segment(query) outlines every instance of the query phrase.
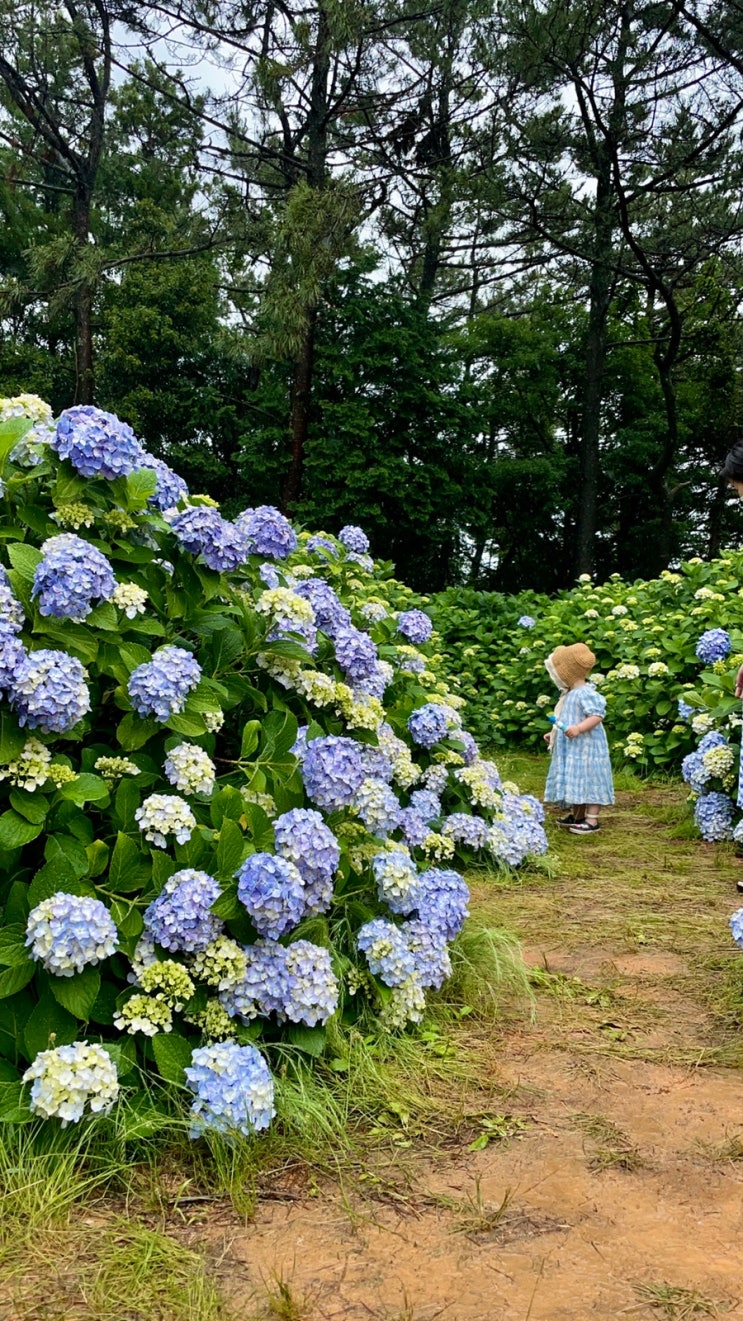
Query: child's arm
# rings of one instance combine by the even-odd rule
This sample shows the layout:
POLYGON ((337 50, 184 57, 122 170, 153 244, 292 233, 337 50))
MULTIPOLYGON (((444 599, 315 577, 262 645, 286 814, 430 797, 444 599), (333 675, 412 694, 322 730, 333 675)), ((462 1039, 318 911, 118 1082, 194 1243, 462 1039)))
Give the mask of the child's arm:
POLYGON ((602 722, 602 717, 599 715, 590 715, 578 723, 570 726, 565 730, 566 737, 572 739, 590 731, 602 722))

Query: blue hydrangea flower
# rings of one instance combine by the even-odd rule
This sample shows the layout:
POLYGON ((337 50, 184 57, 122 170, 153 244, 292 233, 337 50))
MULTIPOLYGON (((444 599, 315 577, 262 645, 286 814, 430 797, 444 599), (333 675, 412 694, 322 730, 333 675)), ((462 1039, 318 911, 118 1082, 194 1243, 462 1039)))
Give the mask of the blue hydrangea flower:
POLYGON ((64 652, 56 650, 41 649, 26 655, 15 667, 9 701, 15 711, 20 725, 40 729, 47 733, 67 733, 90 711, 90 696, 85 680, 85 672, 80 661, 64 652))
POLYGON ((347 550, 359 554, 364 554, 368 552, 370 545, 368 537, 360 527, 353 525, 345 525, 338 534, 338 539, 347 550))
POLYGON ((399 827, 401 815, 400 802, 394 793, 384 781, 368 778, 363 781, 353 801, 354 808, 360 819, 369 831, 378 838, 383 839, 399 827))
POLYGON ((434 703, 428 703, 423 706, 414 710, 408 720, 408 728, 415 743, 429 750, 442 740, 447 737, 449 730, 449 724, 446 711, 442 705, 434 703))
POLYGON ((194 506, 177 515, 171 522, 171 527, 183 548, 194 554, 200 553, 208 567, 218 572, 232 572, 246 561, 250 553, 249 543, 243 532, 234 524, 224 519, 213 506, 194 506))
POLYGON ((462 757, 466 766, 472 766, 479 758, 480 754, 478 745, 472 734, 462 728, 452 734, 452 741, 455 747, 459 748, 462 757))
POLYGON ((357 947, 365 956, 371 972, 390 987, 400 986, 410 978, 415 971, 415 960, 404 931, 386 918, 376 918, 363 925, 357 935, 357 947))
POLYGON ((414 863, 408 855, 399 848, 374 855, 371 865, 376 882, 380 900, 388 905, 393 912, 407 914, 416 909, 420 897, 419 884, 420 878, 414 863))
POLYGON ((698 745, 697 751, 702 754, 716 747, 726 746, 728 741, 720 732, 712 730, 703 736, 698 745))
POLYGON ((0 582, 0 639, 16 634, 21 631, 25 618, 22 606, 12 592, 6 579, 0 582))
POLYGON ((220 994, 220 1001, 230 1017, 239 1017, 248 1023, 257 1017, 269 1017, 271 1013, 281 1014, 287 997, 286 949, 275 941, 265 938, 245 947, 246 971, 241 981, 224 989, 220 994))
POLYGON ((327 911, 332 900, 334 879, 340 860, 340 848, 337 840, 330 828, 324 822, 320 813, 311 809, 297 808, 280 815, 274 822, 274 839, 277 852, 295 865, 304 883, 306 912, 308 916, 327 911))
POLYGON ((387 672, 386 664, 376 661, 369 668, 367 672, 354 681, 354 688, 360 692, 382 700, 391 677, 387 672))
POLYGON ((334 634, 335 653, 339 664, 349 682, 353 685, 360 685, 375 674, 378 659, 376 646, 370 637, 352 625, 345 626, 336 627, 334 634))
POLYGON ((403 923, 402 929, 414 958, 415 970, 420 984, 425 988, 439 989, 452 972, 446 937, 439 928, 432 928, 419 919, 412 919, 403 923))
POLYGON ((683 698, 678 698, 678 715, 681 720, 688 722, 696 712, 696 709, 692 706, 685 702, 683 698))
POLYGON ((147 502, 162 513, 177 507, 180 501, 188 498, 189 494, 188 486, 182 478, 163 461, 144 451, 140 466, 154 471, 157 478, 157 485, 154 493, 147 502))
POLYGON ((380 747, 376 747, 369 744, 360 744, 359 748, 365 769, 367 778, 378 779, 390 784, 393 779, 394 773, 391 757, 380 747))
POLYGON ((363 759, 359 752, 359 744, 349 738, 330 735, 310 741, 301 768, 303 781, 308 795, 318 806, 331 810, 350 805, 366 776, 363 759))
POLYGON ((440 797, 430 789, 420 789, 410 794, 409 806, 428 823, 440 818, 442 814, 442 805, 440 797))
POLYGON ((61 459, 67 459, 82 476, 89 478, 100 477, 110 480, 132 473, 143 465, 144 451, 130 427, 112 414, 88 405, 76 405, 60 414, 55 432, 50 441, 51 446, 61 459))
POLYGON ((518 866, 530 855, 543 854, 547 849, 547 841, 543 823, 543 808, 535 799, 527 795, 504 794, 500 810, 490 829, 487 845, 499 860, 513 867, 518 866))
POLYGON ((323 578, 311 578, 298 583, 295 589, 296 594, 310 602, 314 611, 316 626, 328 636, 334 639, 341 629, 349 629, 353 627, 349 611, 343 606, 333 588, 323 578))
POLYGON ((683 778, 690 786, 693 792, 702 793, 705 785, 710 777, 709 772, 704 764, 703 754, 697 749, 683 758, 681 768, 683 778))
POLYGON ((154 716, 161 723, 167 721, 172 714, 182 711, 188 695, 198 684, 201 677, 201 668, 190 652, 176 646, 168 645, 156 650, 150 662, 146 662, 136 668, 129 677, 128 693, 135 711, 142 717, 154 716))
POLYGON ((270 589, 276 589, 281 585, 281 581, 276 566, 266 561, 259 566, 259 576, 262 582, 270 589))
POLYGON ((149 905, 144 914, 144 929, 164 950, 192 952, 204 950, 222 931, 223 923, 211 911, 211 906, 221 894, 219 883, 206 872, 188 868, 177 872, 167 880, 161 893, 149 905))
POLYGON ((414 645, 420 645, 429 641, 433 631, 433 625, 431 619, 422 611, 417 609, 401 612, 398 618, 397 631, 414 645))
POLYGON ((487 822, 481 817, 464 813, 454 813, 447 817, 442 826, 442 833, 451 837, 458 843, 477 851, 486 848, 488 841, 490 828, 487 822))
POLYGON ((699 798, 695 804, 694 815, 695 822, 704 840, 708 842, 718 842, 732 838, 734 807, 732 800, 724 793, 712 792, 699 798))
POLYGON ((439 795, 443 793, 447 785, 449 776, 448 768, 444 765, 435 764, 428 767, 423 777, 426 787, 432 790, 439 795))
POLYGON ((19 639, 9 634, 0 632, 0 692, 7 694, 12 688, 15 682, 17 673, 28 654, 19 639))
POLYGON ((312 1027, 320 1023, 324 1024, 335 1012, 338 1005, 339 989, 338 982, 333 972, 329 951, 306 940, 298 940, 286 947, 286 987, 282 1014, 290 1021, 312 1027))
POLYGON ((421 848, 430 833, 430 825, 409 806, 401 811, 399 819, 399 827, 407 844, 411 848, 421 848))
POLYGON ((44 557, 35 570, 31 597, 39 599, 39 610, 42 615, 81 621, 92 611, 94 601, 110 599, 116 587, 116 581, 109 562, 101 552, 80 537, 69 532, 45 540, 41 548, 44 557))
POLYGON ((195 1097, 190 1110, 194 1118, 190 1131, 191 1137, 198 1137, 206 1129, 228 1134, 238 1132, 246 1136, 266 1129, 275 1114, 273 1080, 265 1060, 256 1047, 232 1042, 219 1042, 193 1050, 191 1065, 185 1069, 186 1080, 195 1097))
POLYGON ((321 558, 326 559, 338 559, 338 549, 334 542, 322 535, 312 535, 308 540, 306 544, 306 548, 309 553, 317 555, 321 558))
POLYGON ((296 866, 286 858, 259 851, 249 856, 235 874, 238 880, 237 894, 260 935, 276 940, 299 923, 305 912, 305 893, 302 878, 296 866))
POLYGON ((303 763, 306 756, 308 745, 307 737, 309 726, 305 725, 298 728, 296 739, 290 750, 300 763, 303 763))
POLYGON ((517 621, 517 626, 528 629, 534 628, 536 622, 534 618, 525 614, 520 617, 517 621))
POLYGON ((75 895, 60 891, 33 907, 28 916, 26 931, 26 942, 32 958, 42 962, 47 971, 56 976, 71 977, 88 966, 93 966, 114 953, 118 947, 118 934, 116 926, 108 910, 102 902, 92 897, 75 895))
POLYGON ((743 949, 743 908, 739 908, 730 916, 730 925, 733 938, 736 944, 739 948, 743 949))
POLYGON ((468 915, 469 889, 463 877, 454 870, 430 868, 418 876, 418 899, 417 906, 419 917, 430 929, 439 931, 448 940, 453 940, 460 932, 468 915))
POLYGON ((290 522, 273 506, 260 506, 243 511, 236 519, 236 525, 240 532, 246 537, 250 552, 283 560, 297 548, 297 538, 290 522))
POLYGON ((705 631, 700 638, 696 647, 696 656, 705 664, 712 664, 719 660, 723 660, 730 654, 732 646, 730 636, 724 629, 716 628, 705 631))

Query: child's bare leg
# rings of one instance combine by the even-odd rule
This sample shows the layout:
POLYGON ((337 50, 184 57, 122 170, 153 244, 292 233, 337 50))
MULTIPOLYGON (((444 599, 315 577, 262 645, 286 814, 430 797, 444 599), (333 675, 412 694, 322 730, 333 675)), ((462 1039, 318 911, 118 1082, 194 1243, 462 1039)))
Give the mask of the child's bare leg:
POLYGON ((571 832, 579 834, 587 833, 591 833, 599 829, 599 819, 600 806, 596 804, 585 804, 574 809, 575 817, 575 824, 570 827, 571 832), (577 812, 581 813, 580 817, 577 812))

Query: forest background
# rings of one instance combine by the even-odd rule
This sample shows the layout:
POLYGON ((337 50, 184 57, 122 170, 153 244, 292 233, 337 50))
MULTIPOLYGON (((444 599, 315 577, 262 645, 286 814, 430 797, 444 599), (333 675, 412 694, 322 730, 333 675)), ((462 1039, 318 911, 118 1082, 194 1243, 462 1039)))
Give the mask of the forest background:
POLYGON ((424 592, 459 583, 504 591, 558 589, 582 572, 651 577, 686 555, 712 556, 739 537, 743 522, 716 473, 727 449, 743 432, 743 205, 743 5, 727 0, 439 0, 299 0, 172 0, 141 6, 133 0, 0 1, 0 394, 34 391, 60 410, 76 400, 115 411, 195 489, 209 491, 230 512, 267 502, 318 528, 360 522, 370 535, 373 554, 394 560, 399 576, 424 592))

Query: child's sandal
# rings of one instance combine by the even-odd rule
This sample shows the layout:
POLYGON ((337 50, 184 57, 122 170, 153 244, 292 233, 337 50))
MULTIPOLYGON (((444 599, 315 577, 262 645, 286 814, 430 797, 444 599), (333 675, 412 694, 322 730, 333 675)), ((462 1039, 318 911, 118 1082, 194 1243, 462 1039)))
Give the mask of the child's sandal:
POLYGON ((556 825, 563 827, 570 827, 577 823, 577 819, 572 812, 562 817, 556 819, 556 825))
POLYGON ((579 834, 585 834, 594 833, 600 830, 600 824, 597 822, 591 823, 586 819, 569 827, 570 833, 579 834))

